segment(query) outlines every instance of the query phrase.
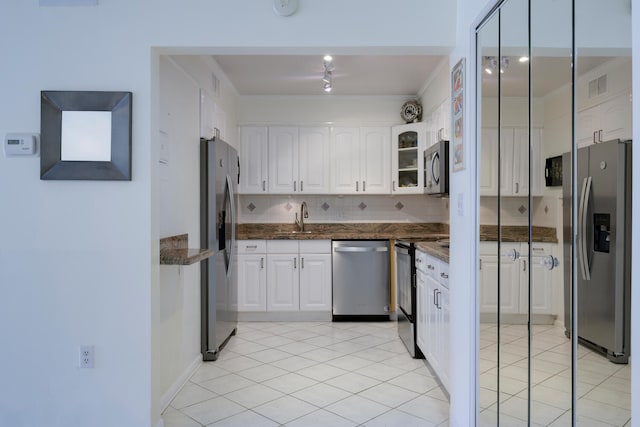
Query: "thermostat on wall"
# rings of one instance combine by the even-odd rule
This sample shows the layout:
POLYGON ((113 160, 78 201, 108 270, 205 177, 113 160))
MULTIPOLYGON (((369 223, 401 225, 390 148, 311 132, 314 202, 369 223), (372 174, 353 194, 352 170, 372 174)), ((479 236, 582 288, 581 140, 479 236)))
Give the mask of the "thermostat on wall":
POLYGON ((37 142, 39 138, 39 135, 34 133, 9 133, 5 135, 4 144, 5 157, 30 156, 34 156, 37 152, 37 142))

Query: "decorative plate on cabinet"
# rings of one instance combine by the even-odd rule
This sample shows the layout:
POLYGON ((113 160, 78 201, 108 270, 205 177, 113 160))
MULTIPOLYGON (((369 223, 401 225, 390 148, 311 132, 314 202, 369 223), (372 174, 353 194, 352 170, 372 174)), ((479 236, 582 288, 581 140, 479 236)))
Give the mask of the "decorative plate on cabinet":
POLYGON ((401 109, 401 116, 403 120, 407 123, 419 122, 421 120, 422 112, 422 108, 419 102, 415 100, 411 100, 404 103, 401 109))

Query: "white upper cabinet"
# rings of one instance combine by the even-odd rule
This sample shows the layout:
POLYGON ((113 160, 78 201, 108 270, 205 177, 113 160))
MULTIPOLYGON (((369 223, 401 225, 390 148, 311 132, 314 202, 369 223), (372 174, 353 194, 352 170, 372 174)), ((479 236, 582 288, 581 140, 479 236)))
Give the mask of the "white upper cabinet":
POLYGON ((360 129, 360 175, 362 182, 362 192, 366 194, 389 194, 391 189, 391 163, 390 159, 391 143, 390 127, 364 127, 360 129))
POLYGON ((497 196, 499 186, 501 196, 518 196, 527 197, 530 191, 533 196, 542 196, 544 166, 542 149, 543 141, 543 131, 539 128, 532 128, 530 133, 532 158, 531 162, 532 186, 529 182, 529 128, 523 128, 503 127, 500 132, 500 139, 498 143, 498 131, 494 128, 482 128, 480 191, 481 196, 497 196), (498 183, 498 148, 500 148, 500 178, 498 183))
POLYGON ((330 134, 332 159, 331 166, 331 194, 390 194, 390 148, 391 144, 389 127, 333 127, 330 134))
POLYGON ((294 186, 294 190, 303 194, 327 194, 329 191, 330 174, 329 169, 330 160, 329 131, 328 127, 300 127, 299 132, 298 165, 298 184, 294 186))
POLYGON ((298 171, 298 127, 270 127, 268 131, 268 185, 269 193, 274 194, 292 194, 297 191, 298 171))
POLYGON ((268 177, 268 131, 267 127, 261 126, 245 126, 240 128, 240 180, 238 190, 239 194, 257 194, 266 193, 268 189, 267 181, 268 177))
POLYGON ((494 196, 498 194, 498 170, 497 166, 498 158, 498 132, 496 128, 483 128, 481 133, 480 166, 480 196, 494 196))
POLYGON ((356 186, 360 178, 360 129, 356 127, 332 127, 330 133, 332 159, 331 164, 331 193, 338 194, 356 194, 356 186))
POLYGON ((423 157, 426 146, 426 124, 422 122, 396 126, 392 127, 392 194, 424 194, 424 165, 423 157))
POLYGON ((450 100, 448 97, 444 102, 439 105, 437 109, 437 120, 434 124, 435 130, 435 138, 434 142, 437 142, 439 140, 450 140, 451 114, 451 107, 450 100))
POLYGON ((241 178, 239 188, 239 194, 260 194, 264 193, 277 194, 329 194, 329 129, 325 127, 277 127, 243 126, 240 130, 240 142, 241 178))
POLYGON ((596 143, 604 142, 615 139, 627 140, 632 138, 632 106, 629 93, 624 93, 602 103, 581 111, 577 115, 576 130, 578 147, 582 147, 596 143))

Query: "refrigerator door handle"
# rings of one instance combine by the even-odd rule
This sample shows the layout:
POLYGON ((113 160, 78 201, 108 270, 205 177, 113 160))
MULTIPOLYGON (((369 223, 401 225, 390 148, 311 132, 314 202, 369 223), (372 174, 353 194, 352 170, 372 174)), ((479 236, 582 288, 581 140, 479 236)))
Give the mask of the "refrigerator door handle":
POLYGON ((231 228, 231 232, 230 247, 225 247, 225 251, 228 251, 228 255, 227 276, 231 274, 233 262, 235 261, 234 258, 236 238, 235 221, 236 221, 235 210, 235 202, 234 204, 235 196, 233 190, 232 178, 228 175, 226 177, 226 191, 228 199, 225 201, 228 203, 230 216, 229 220, 229 224, 231 228))
POLYGON ((580 241, 578 243, 578 258, 580 261, 580 268, 583 280, 590 280, 590 271, 587 254, 587 218, 591 184, 592 180, 591 176, 584 178, 578 213, 578 225, 579 233, 578 237, 580 241))

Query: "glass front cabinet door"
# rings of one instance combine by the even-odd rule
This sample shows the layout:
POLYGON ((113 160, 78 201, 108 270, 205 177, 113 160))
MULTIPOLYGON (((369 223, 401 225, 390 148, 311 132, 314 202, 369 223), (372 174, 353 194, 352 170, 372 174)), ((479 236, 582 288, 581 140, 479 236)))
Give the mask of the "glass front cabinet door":
POLYGON ((392 128, 392 194, 420 194, 424 193, 424 151, 426 147, 426 124, 422 122, 396 126, 392 128))

